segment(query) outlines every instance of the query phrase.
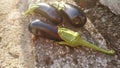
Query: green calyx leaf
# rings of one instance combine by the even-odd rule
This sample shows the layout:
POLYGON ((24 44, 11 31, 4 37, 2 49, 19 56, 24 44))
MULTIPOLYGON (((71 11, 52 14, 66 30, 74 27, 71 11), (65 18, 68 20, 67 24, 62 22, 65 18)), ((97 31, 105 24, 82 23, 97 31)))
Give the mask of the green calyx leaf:
POLYGON ((69 46, 73 46, 73 47, 77 45, 79 44, 75 42, 78 40, 76 39, 80 38, 80 36, 78 32, 75 32, 71 30, 66 28, 62 28, 58 27, 58 33, 61 38, 62 39, 69 44, 71 45, 69 46))
POLYGON ((65 2, 63 1, 59 1, 61 2, 55 2, 53 3, 57 6, 54 6, 59 10, 61 10, 65 8, 65 2))
POLYGON ((24 12, 24 15, 26 15, 30 13, 31 14, 35 13, 33 11, 37 8, 39 7, 39 3, 32 3, 29 5, 29 9, 28 7, 27 11, 24 12))

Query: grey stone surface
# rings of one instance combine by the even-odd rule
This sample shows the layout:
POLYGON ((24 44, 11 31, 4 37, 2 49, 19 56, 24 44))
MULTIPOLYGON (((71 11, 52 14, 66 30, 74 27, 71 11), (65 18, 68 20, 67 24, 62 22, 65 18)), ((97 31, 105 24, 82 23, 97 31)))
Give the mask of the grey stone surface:
POLYGON ((120 0, 100 0, 100 3, 108 7, 114 14, 119 15, 120 15, 120 0))

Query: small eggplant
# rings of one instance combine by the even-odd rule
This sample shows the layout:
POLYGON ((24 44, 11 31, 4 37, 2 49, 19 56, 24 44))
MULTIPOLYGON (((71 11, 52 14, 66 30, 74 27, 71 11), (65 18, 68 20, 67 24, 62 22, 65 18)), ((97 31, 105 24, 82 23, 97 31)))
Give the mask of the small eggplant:
POLYGON ((60 10, 61 11, 61 15, 64 16, 64 17, 66 21, 71 23, 71 24, 75 26, 80 27, 84 26, 84 25, 86 22, 86 16, 84 12, 79 8, 78 7, 68 3, 67 3, 63 6, 65 7, 60 10))
POLYGON ((62 22, 62 17, 60 16, 58 11, 57 10, 57 9, 50 5, 45 3, 38 3, 30 5, 29 9, 25 12, 25 15, 29 13, 37 13, 43 16, 52 22, 52 23, 59 24, 62 22))
POLYGON ((36 20, 32 22, 29 24, 29 30, 32 34, 43 37, 48 38, 52 40, 58 40, 56 41, 60 40, 61 40, 61 39, 58 34, 58 30, 56 26, 54 26, 47 24, 42 21, 38 20, 36 20))

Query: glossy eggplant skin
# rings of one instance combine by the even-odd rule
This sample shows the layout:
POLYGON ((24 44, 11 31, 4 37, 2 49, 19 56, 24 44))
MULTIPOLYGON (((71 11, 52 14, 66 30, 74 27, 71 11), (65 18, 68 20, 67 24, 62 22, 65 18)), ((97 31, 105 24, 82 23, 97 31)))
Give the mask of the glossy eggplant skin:
POLYGON ((56 26, 53 26, 45 23, 45 22, 38 20, 34 20, 36 21, 33 21, 30 23, 28 28, 31 33, 37 36, 39 36, 53 40, 59 41, 63 40, 59 37, 58 32, 58 30, 56 26))
POLYGON ((81 27, 85 25, 87 18, 86 20, 86 16, 84 12, 79 8, 78 7, 68 3, 66 3, 64 8, 60 11, 61 13, 61 14, 68 23, 70 23, 76 27, 81 27))
POLYGON ((45 3, 40 3, 36 5, 40 6, 38 7, 34 10, 34 12, 39 14, 43 16, 47 19, 53 23, 58 24, 62 23, 62 18, 57 10, 57 9, 50 5, 45 3))

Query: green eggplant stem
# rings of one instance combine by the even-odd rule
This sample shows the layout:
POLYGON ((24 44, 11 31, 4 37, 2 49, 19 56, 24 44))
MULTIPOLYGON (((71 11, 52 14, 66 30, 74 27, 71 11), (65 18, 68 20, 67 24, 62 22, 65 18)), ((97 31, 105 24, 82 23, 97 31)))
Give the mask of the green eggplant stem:
POLYGON ((83 46, 96 50, 106 54, 113 55, 111 54, 115 54, 115 51, 113 50, 106 50, 95 45, 91 43, 90 43, 82 38, 81 37, 79 33, 77 32, 75 32, 69 29, 65 28, 58 27, 58 33, 61 38, 63 41, 58 43, 61 44, 65 44, 72 47, 81 46, 83 46))
POLYGON ((88 41, 81 39, 77 41, 79 44, 80 45, 93 49, 101 52, 107 54, 114 54, 116 52, 113 50, 106 50, 95 45, 88 42, 88 41))
POLYGON ((28 15, 30 11, 31 13, 31 10, 30 10, 28 10, 24 12, 23 15, 28 15))
POLYGON ((57 7, 56 8, 58 11, 64 9, 65 7, 65 2, 64 1, 60 1, 60 2, 57 1, 53 3, 53 4, 57 5, 53 7, 57 7))
POLYGON ((24 15, 33 14, 34 12, 33 11, 40 6, 37 5, 40 3, 32 3, 34 4, 30 4, 28 9, 23 13, 24 15))

